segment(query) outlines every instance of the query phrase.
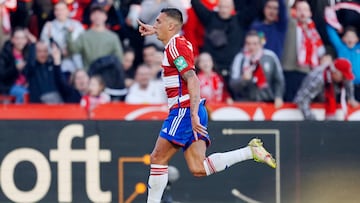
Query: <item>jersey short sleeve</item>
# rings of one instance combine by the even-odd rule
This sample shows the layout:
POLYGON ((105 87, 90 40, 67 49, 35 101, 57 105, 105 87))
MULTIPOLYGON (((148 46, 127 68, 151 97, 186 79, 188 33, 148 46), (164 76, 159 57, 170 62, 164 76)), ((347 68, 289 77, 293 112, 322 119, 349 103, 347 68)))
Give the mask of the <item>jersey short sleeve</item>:
POLYGON ((194 63, 193 49, 191 43, 186 40, 185 39, 180 37, 181 38, 177 38, 174 42, 176 43, 171 44, 169 48, 170 56, 172 62, 175 67, 179 72, 182 75, 189 70, 195 70, 194 63))

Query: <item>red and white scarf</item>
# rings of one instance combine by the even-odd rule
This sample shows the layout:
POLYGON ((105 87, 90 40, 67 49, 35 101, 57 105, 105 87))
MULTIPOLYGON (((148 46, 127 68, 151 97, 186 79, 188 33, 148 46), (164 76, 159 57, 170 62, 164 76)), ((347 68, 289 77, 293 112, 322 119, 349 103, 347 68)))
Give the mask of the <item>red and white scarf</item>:
POLYGON ((313 68, 319 65, 319 57, 323 55, 325 52, 325 48, 322 41, 320 36, 316 29, 315 24, 310 18, 309 21, 305 27, 307 28, 305 30, 304 26, 299 23, 297 25, 297 57, 298 63, 300 66, 313 68))
POLYGON ((243 68, 243 72, 250 71, 251 71, 253 76, 253 80, 256 84, 259 89, 261 89, 267 87, 268 87, 267 79, 266 78, 262 65, 260 64, 260 60, 263 55, 263 51, 261 48, 255 55, 251 55, 248 51, 244 51, 244 57, 243 68))
POLYGON ((0 23, 4 33, 9 34, 11 30, 10 17, 10 13, 8 13, 12 10, 15 10, 17 6, 17 1, 15 0, 5 0, 4 3, 0 3, 2 4, 0 7, 0 17, 1 21, 0 23))
POLYGON ((336 12, 337 11, 341 9, 351 10, 356 12, 360 14, 360 5, 356 3, 345 2, 343 3, 339 3, 334 6, 325 8, 325 19, 327 23, 333 27, 338 30, 342 30, 343 27, 342 26, 338 20, 336 12))
MULTIPOLYGON (((334 84, 332 80, 331 75, 332 69, 336 67, 334 67, 328 66, 330 67, 325 68, 323 75, 324 76, 325 90, 325 113, 326 117, 330 117, 335 115, 337 107, 336 97, 334 84)), ((346 92, 343 82, 340 87, 341 89, 341 94, 340 99, 341 107, 345 115, 347 114, 346 92)))

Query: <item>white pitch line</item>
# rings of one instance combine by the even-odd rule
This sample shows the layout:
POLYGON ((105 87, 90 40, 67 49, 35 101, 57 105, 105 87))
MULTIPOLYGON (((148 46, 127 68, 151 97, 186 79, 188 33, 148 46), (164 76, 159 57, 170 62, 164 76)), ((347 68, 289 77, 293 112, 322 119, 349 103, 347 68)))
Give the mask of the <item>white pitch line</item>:
POLYGON ((231 193, 236 197, 237 197, 242 200, 248 203, 262 203, 260 202, 255 200, 249 197, 248 197, 240 192, 240 191, 235 188, 233 189, 232 189, 231 193))

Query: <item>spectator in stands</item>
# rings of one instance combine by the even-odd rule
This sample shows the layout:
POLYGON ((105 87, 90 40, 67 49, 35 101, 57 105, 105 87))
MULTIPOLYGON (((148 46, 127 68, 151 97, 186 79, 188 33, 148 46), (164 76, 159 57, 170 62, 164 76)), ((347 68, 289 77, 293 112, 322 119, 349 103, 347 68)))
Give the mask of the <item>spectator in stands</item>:
POLYGON ((230 67, 235 55, 239 52, 243 44, 245 30, 250 24, 257 14, 256 6, 259 2, 252 0, 248 2, 247 6, 245 6, 234 15, 234 4, 233 0, 219 0, 218 7, 218 11, 210 11, 198 0, 192 0, 191 3, 196 14, 205 28, 205 38, 203 50, 211 54, 219 71, 226 81, 228 81, 229 75, 230 67))
POLYGON ((83 67, 81 59, 81 55, 77 54, 73 55, 70 55, 68 50, 67 45, 66 37, 68 29, 72 29, 71 36, 73 40, 76 40, 78 37, 84 30, 81 23, 73 19, 69 18, 69 11, 65 2, 61 1, 54 6, 54 11, 55 19, 46 23, 43 28, 41 34, 41 40, 45 42, 48 46, 51 52, 50 48, 53 42, 57 44, 61 50, 62 56, 62 61, 61 68, 62 72, 68 73, 69 75, 77 69, 83 67))
POLYGON ((6 42, 0 54, 0 94, 7 94, 16 97, 16 103, 24 103, 24 96, 28 93, 27 86, 27 81, 25 76, 23 73, 25 66, 31 58, 29 51, 36 41, 35 37, 29 33, 26 29, 22 28, 15 28, 11 35, 11 39, 6 42))
POLYGON ((122 64, 125 74, 125 84, 126 88, 128 88, 133 84, 135 75, 135 70, 136 72, 134 65, 135 56, 135 52, 134 49, 130 48, 128 48, 124 50, 124 58, 122 62, 122 64))
MULTIPOLYGON (((88 8, 90 5, 92 1, 90 0, 69 0, 64 2, 66 3, 66 4, 70 13, 69 13, 70 15, 69 16, 70 18, 80 22, 84 22, 84 18, 85 12, 88 8)), ((59 0, 52 0, 60 2, 59 0)))
MULTIPOLYGON (((107 28, 115 33, 117 33, 121 28, 119 17, 117 12, 114 6, 114 1, 112 0, 91 0, 91 5, 96 5, 102 7, 104 11, 105 11, 107 15, 107 19, 105 23, 105 24, 107 28)), ((91 15, 89 11, 89 9, 88 8, 86 13, 85 11, 84 24, 84 26, 91 27, 91 15)))
POLYGON ((130 86, 129 91, 125 99, 125 102, 129 104, 166 104, 167 100, 166 94, 162 85, 163 84, 158 81, 152 80, 151 75, 151 69, 148 65, 144 64, 138 66, 137 71, 136 69, 135 81, 131 87, 130 86))
POLYGON ((91 63, 100 58, 112 55, 116 56, 121 63, 123 56, 122 46, 119 39, 117 35, 110 31, 106 28, 105 24, 107 17, 106 11, 100 6, 96 5, 92 5, 91 10, 90 16, 92 25, 90 29, 81 34, 76 40, 73 40, 70 34, 74 30, 70 28, 68 33, 67 38, 70 54, 75 53, 80 53, 82 57, 85 69, 88 70, 91 63))
POLYGON ((125 98, 126 93, 127 95, 127 90, 125 86, 125 74, 122 65, 116 56, 112 55, 108 55, 110 56, 105 56, 95 60, 91 65, 88 72, 90 76, 95 75, 100 75, 102 78, 104 82, 106 87, 104 91, 111 96, 112 101, 123 101, 125 98))
POLYGON ((156 80, 161 80, 162 68, 162 62, 164 54, 165 53, 161 51, 157 51, 155 54, 153 64, 149 67, 151 67, 152 78, 156 80))
POLYGON ((244 50, 237 54, 232 65, 231 70, 230 87, 234 95, 236 101, 256 101, 273 102, 275 107, 278 108, 283 105, 284 79, 281 65, 278 58, 275 53, 270 50, 264 49, 263 48, 260 37, 256 31, 250 31, 246 36, 244 50))
POLYGON ((155 59, 156 52, 160 50, 156 45, 157 44, 146 44, 148 45, 144 45, 143 50, 143 62, 148 65, 150 66, 151 65, 154 63, 155 59))
POLYGON ((337 100, 337 96, 340 92, 340 101, 342 108, 346 113, 346 96, 349 103, 354 107, 358 106, 358 104, 354 97, 352 85, 352 80, 355 78, 351 70, 351 64, 347 59, 339 58, 333 61, 335 62, 326 63, 310 72, 303 81, 301 86, 295 97, 294 101, 298 106, 306 120, 316 120, 315 115, 311 112, 310 103, 316 96, 320 94, 325 94, 323 95, 325 102, 325 113, 326 119, 332 120, 336 119, 337 100))
POLYGON ((327 36, 326 29, 326 23, 324 19, 324 13, 325 7, 329 6, 331 4, 335 4, 335 2, 340 0, 334 0, 336 1, 330 0, 307 0, 308 4, 309 3, 312 14, 312 19, 314 22, 316 26, 318 32, 321 37, 322 40, 326 49, 326 53, 329 54, 333 54, 334 52, 330 44, 330 42, 327 36))
POLYGON ((58 104, 63 103, 63 99, 61 93, 61 87, 63 78, 61 72, 61 52, 59 48, 53 43, 51 49, 52 51, 50 56, 49 52, 48 47, 46 43, 40 41, 36 43, 36 50, 33 50, 30 52, 31 60, 29 60, 25 68, 24 72, 28 81, 29 85, 29 90, 30 102, 33 103, 58 104))
MULTIPOLYGON (((354 85, 355 95, 356 100, 360 101, 360 46, 359 37, 357 34, 355 27, 349 26, 344 29, 342 25, 338 22, 334 7, 327 7, 326 10, 326 15, 325 17, 327 22, 329 23, 327 27, 327 31, 329 38, 333 45, 336 51, 337 56, 348 59, 352 65, 352 70, 355 77, 354 82, 353 80, 354 85), (337 32, 337 31, 342 34, 341 39, 337 32)), ((358 10, 360 15, 360 5, 357 5, 358 10)), ((356 4, 354 6, 349 8, 356 8, 356 4)))
POLYGON ((157 44, 148 44, 144 46, 143 51, 143 57, 144 63, 150 67, 151 68, 152 78, 156 79, 160 79, 162 66, 161 68, 163 53, 164 52, 160 51, 160 48, 155 45, 157 44))
POLYGON ((17 4, 15 3, 18 1, 14 0, 4 0, 0 1, 0 49, 2 49, 2 47, 5 42, 11 36, 9 36, 11 32, 10 13, 11 10, 16 9, 17 4))
POLYGON ((54 7, 53 3, 55 3, 53 1, 45 0, 32 0, 32 8, 31 10, 32 14, 30 18, 29 27, 30 32, 36 36, 38 38, 40 38, 40 33, 45 23, 54 19, 53 12, 54 7))
POLYGON ((88 93, 89 81, 89 76, 87 72, 83 69, 77 69, 70 77, 70 82, 69 86, 64 80, 65 83, 62 87, 62 94, 64 99, 66 103, 80 103, 82 97, 88 93))
POLYGON ((260 33, 263 33, 264 37, 265 44, 264 48, 268 49, 272 51, 281 59, 284 46, 285 36, 287 29, 288 19, 287 8, 284 0, 267 0, 263 12, 263 19, 256 20, 252 25, 250 29, 256 30, 260 33))
POLYGON ((232 104, 233 102, 231 96, 226 87, 224 80, 221 75, 216 72, 215 73, 213 59, 209 53, 203 52, 198 56, 196 65, 199 71, 198 76, 200 84, 200 93, 201 97, 206 99, 207 103, 223 103, 232 104))
POLYGON ((138 67, 136 66, 142 63, 142 50, 144 42, 144 39, 138 31, 138 25, 137 20, 139 19, 139 15, 141 8, 140 4, 142 0, 120 0, 120 4, 118 10, 118 15, 119 17, 122 21, 121 28, 119 32, 121 38, 124 46, 127 47, 131 47, 133 48, 135 52, 134 67, 138 67))
MULTIPOLYGON (((139 19, 144 23, 153 25, 155 22, 157 16, 161 9, 169 7, 174 7, 179 9, 183 12, 184 21, 186 21, 186 14, 181 0, 160 0, 162 1, 156 0, 143 0, 141 4, 141 8, 139 15, 139 19)), ((144 43, 145 45, 150 44, 155 44, 157 47, 162 48, 164 47, 163 43, 157 39, 158 38, 154 35, 149 35, 151 36, 145 36, 144 39, 144 43)))
POLYGON ((102 104, 109 103, 111 100, 110 96, 104 92, 105 86, 105 84, 101 76, 97 75, 95 75, 90 77, 89 85, 88 90, 88 94, 83 96, 80 103, 81 106, 85 107, 86 110, 90 112, 91 111, 99 105, 102 104))
MULTIPOLYGON (((205 30, 203 25, 200 21, 191 5, 187 5, 185 4, 186 11, 188 18, 186 22, 184 23, 183 28, 183 33, 185 38, 189 41, 190 41, 193 47, 194 56, 198 56, 200 54, 200 50, 202 50, 204 43, 205 34, 205 30)), ((214 11, 218 4, 219 0, 201 0, 200 2, 210 11, 214 11)))
POLYGON ((282 61, 284 68, 284 73, 286 84, 285 83, 286 91, 284 97, 286 101, 292 101, 296 93, 300 86, 302 81, 311 70, 318 67, 320 59, 325 53, 325 48, 321 38, 317 31, 314 23, 311 18, 312 14, 309 5, 306 1, 296 1, 295 5, 296 19, 290 19, 289 21, 282 61))

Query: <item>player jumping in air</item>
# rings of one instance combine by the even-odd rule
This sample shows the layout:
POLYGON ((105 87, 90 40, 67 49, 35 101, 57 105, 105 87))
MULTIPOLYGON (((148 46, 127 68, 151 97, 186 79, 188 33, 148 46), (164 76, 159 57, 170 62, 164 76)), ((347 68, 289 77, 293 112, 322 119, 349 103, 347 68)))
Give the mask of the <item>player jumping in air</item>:
POLYGON ((183 37, 179 35, 183 22, 182 14, 178 9, 172 8, 167 8, 162 10, 158 16, 154 25, 145 24, 139 21, 139 31, 142 36, 156 34, 158 38, 165 46, 164 58, 162 62, 163 72, 163 80, 168 99, 168 105, 170 109, 168 117, 164 122, 162 127, 154 149, 151 155, 151 165, 150 174, 148 182, 148 194, 147 203, 160 203, 162 195, 168 181, 168 162, 179 149, 183 149, 185 158, 188 166, 192 174, 199 177, 208 176, 214 173, 219 172, 236 163, 251 159, 268 164, 271 167, 276 168, 276 163, 272 156, 264 148, 260 139, 252 139, 246 147, 223 153, 214 153, 207 157, 205 156, 207 147, 210 143, 210 139, 207 131, 208 117, 207 112, 204 105, 205 101, 200 99, 200 90, 199 81, 195 73, 194 58, 191 44, 183 37))

